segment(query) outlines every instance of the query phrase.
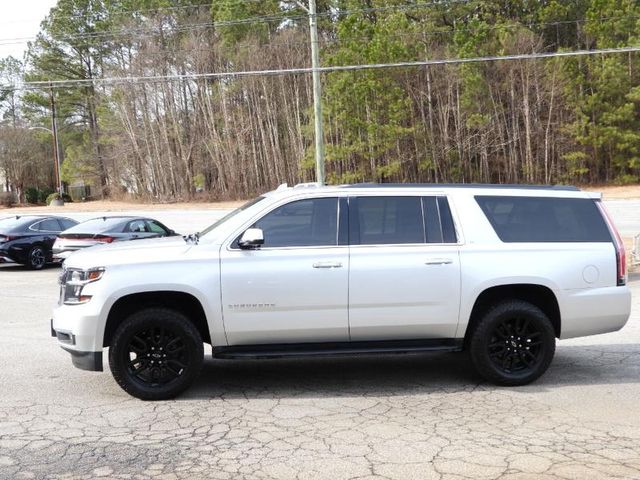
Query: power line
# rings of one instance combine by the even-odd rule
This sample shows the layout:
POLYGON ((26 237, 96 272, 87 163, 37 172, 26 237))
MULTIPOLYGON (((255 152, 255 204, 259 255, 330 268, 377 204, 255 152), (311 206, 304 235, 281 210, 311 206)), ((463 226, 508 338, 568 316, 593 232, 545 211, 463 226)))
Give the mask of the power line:
MULTIPOLYGON (((521 28, 550 27, 565 25, 581 24, 589 21, 600 22, 622 19, 635 19, 640 18, 638 15, 632 16, 613 16, 585 19, 564 20, 551 22, 512 23, 508 24, 492 25, 470 28, 456 28, 447 30, 421 31, 406 32, 386 35, 385 38, 406 38, 435 37, 447 35, 454 35, 460 32, 469 32, 503 30, 513 30, 521 28)), ((256 47, 262 49, 275 49, 279 47, 286 47, 302 45, 308 46, 308 41, 300 41, 270 42, 262 44, 242 43, 237 44, 237 48, 256 47)), ((164 49, 160 52, 153 52, 145 51, 144 55, 159 56, 176 55, 180 53, 188 53, 200 51, 209 52, 208 48, 199 49, 195 48, 180 49, 176 48, 164 49)), ((318 42, 327 45, 343 43, 341 38, 321 38, 318 42)), ((194 30, 198 30, 200 26, 196 25, 197 29, 188 25, 172 29, 169 33, 184 32, 194 30)), ((356 40, 371 41, 371 36, 356 36, 347 38, 349 41, 356 40)), ((9 42, 0 44, 0 46, 20 44, 24 42, 9 42)), ((145 38, 145 35, 138 38, 145 38)))
MULTIPOLYGON (((30 81, 17 85, 2 84, 0 88, 6 90, 25 90, 47 88, 69 88, 75 86, 104 85, 115 85, 129 83, 152 83, 191 80, 250 77, 268 75, 274 76, 312 73, 313 69, 307 67, 290 69, 203 73, 147 76, 134 76, 85 79, 30 81)), ((640 46, 628 46, 625 47, 557 52, 474 57, 469 58, 439 59, 420 61, 369 64, 321 67, 317 70, 324 73, 394 68, 401 68, 465 64, 489 62, 523 60, 544 59, 596 55, 640 52, 640 46)))
MULTIPOLYGON (((445 6, 453 4, 467 4, 472 0, 436 0, 431 2, 368 8, 344 10, 333 10, 316 14, 316 18, 334 18, 356 14, 386 11, 403 11, 434 7, 445 6)), ((210 22, 188 25, 175 28, 191 29, 225 27, 260 23, 283 22, 308 19, 308 14, 294 15, 282 15, 278 14, 250 17, 243 19, 210 22)), ((62 35, 52 40, 57 41, 64 41, 77 39, 128 36, 136 32, 145 33, 151 35, 158 35, 175 31, 169 28, 165 33, 152 28, 140 29, 124 29, 108 30, 100 32, 92 32, 62 35)), ((0 38, 0 46, 5 42, 21 41, 28 42, 38 38, 34 37, 0 38)))

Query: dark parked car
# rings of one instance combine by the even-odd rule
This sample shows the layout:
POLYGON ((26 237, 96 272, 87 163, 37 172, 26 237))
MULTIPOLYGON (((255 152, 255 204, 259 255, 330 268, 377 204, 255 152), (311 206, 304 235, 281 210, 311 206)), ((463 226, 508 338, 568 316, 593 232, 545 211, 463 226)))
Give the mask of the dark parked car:
POLYGON ((52 261, 52 247, 57 237, 62 231, 75 226, 77 222, 68 218, 51 216, 22 215, 24 216, 13 216, 0 219, 0 263, 17 263, 26 265, 30 268, 35 270, 42 269, 47 263, 52 261))
POLYGON ((148 218, 125 216, 101 217, 85 221, 63 232, 58 238, 53 247, 54 261, 62 261, 75 251, 81 249, 101 244, 123 241, 161 237, 177 235, 175 232, 156 220, 148 218))

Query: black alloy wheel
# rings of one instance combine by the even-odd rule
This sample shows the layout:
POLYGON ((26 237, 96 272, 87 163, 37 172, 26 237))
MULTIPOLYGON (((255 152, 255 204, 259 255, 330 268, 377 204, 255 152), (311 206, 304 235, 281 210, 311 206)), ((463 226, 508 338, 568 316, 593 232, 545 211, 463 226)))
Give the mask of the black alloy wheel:
POLYGON ((31 269, 35 270, 39 270, 43 269, 46 264, 46 255, 43 247, 39 245, 34 245, 29 251, 27 260, 28 260, 27 266, 31 269))
POLYGON ((494 327, 488 347, 490 357, 496 367, 507 374, 527 371, 535 368, 543 357, 542 333, 528 317, 508 317, 494 327))
POLYGON ((548 369, 555 352, 555 331, 548 317, 536 306, 522 300, 513 300, 500 303, 489 310, 476 325, 471 335, 469 346, 471 358, 478 373, 490 382, 502 385, 523 385, 531 382, 539 377, 548 369))
POLYGON ((200 372, 204 355, 202 339, 197 329, 182 313, 164 308, 149 308, 135 313, 124 320, 115 332, 109 352, 109 361, 112 373, 118 383, 127 393, 144 400, 161 400, 175 397, 188 388, 200 372))

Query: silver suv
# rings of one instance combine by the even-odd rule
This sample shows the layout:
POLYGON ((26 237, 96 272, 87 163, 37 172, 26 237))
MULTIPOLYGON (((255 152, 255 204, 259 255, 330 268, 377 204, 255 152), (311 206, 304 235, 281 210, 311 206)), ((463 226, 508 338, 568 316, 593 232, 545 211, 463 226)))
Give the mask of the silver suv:
POLYGON ((70 352, 75 366, 89 370, 102 370, 103 349, 109 346, 109 365, 122 389, 141 399, 167 399, 184 391, 199 374, 203 359, 203 343, 211 343, 214 357, 222 359, 394 352, 468 351, 473 365, 485 379, 501 385, 522 385, 537 379, 548 367, 555 352, 555 340, 614 331, 624 327, 630 313, 630 292, 626 286, 625 253, 619 237, 598 196, 570 187, 532 187, 464 185, 361 185, 326 187, 313 185, 283 186, 242 206, 200 233, 191 236, 106 245, 75 253, 64 262, 59 303, 52 320, 52 332, 62 348, 70 352))

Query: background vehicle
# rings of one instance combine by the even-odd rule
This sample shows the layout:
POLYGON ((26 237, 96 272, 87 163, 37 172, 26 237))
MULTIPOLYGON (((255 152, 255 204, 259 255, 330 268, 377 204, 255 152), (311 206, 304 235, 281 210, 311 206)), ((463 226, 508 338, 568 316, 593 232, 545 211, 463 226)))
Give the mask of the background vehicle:
POLYGON ((33 269, 42 269, 47 263, 52 261, 52 246, 60 232, 76 225, 76 221, 65 217, 25 215, 8 217, 0 219, 0 263, 13 262, 26 265, 33 269))
POLYGON ((554 357, 556 340, 616 331, 626 324, 631 308, 623 245, 598 196, 573 188, 458 185, 361 185, 326 187, 302 185, 297 188, 280 188, 245 205, 200 234, 173 240, 133 242, 108 246, 70 257, 61 278, 60 306, 53 312, 52 331, 80 369, 102 370, 102 349, 108 345, 110 369, 122 389, 143 399, 166 399, 183 392, 198 375, 203 361, 203 342, 211 343, 215 358, 247 358, 393 352, 468 351, 474 367, 485 379, 500 385, 524 385, 543 375, 554 357))
POLYGON ((81 249, 97 245, 132 240, 162 237, 176 235, 176 233, 155 219, 126 216, 115 216, 94 218, 78 224, 59 235, 53 247, 53 255, 55 260, 62 261, 75 251, 81 249))

